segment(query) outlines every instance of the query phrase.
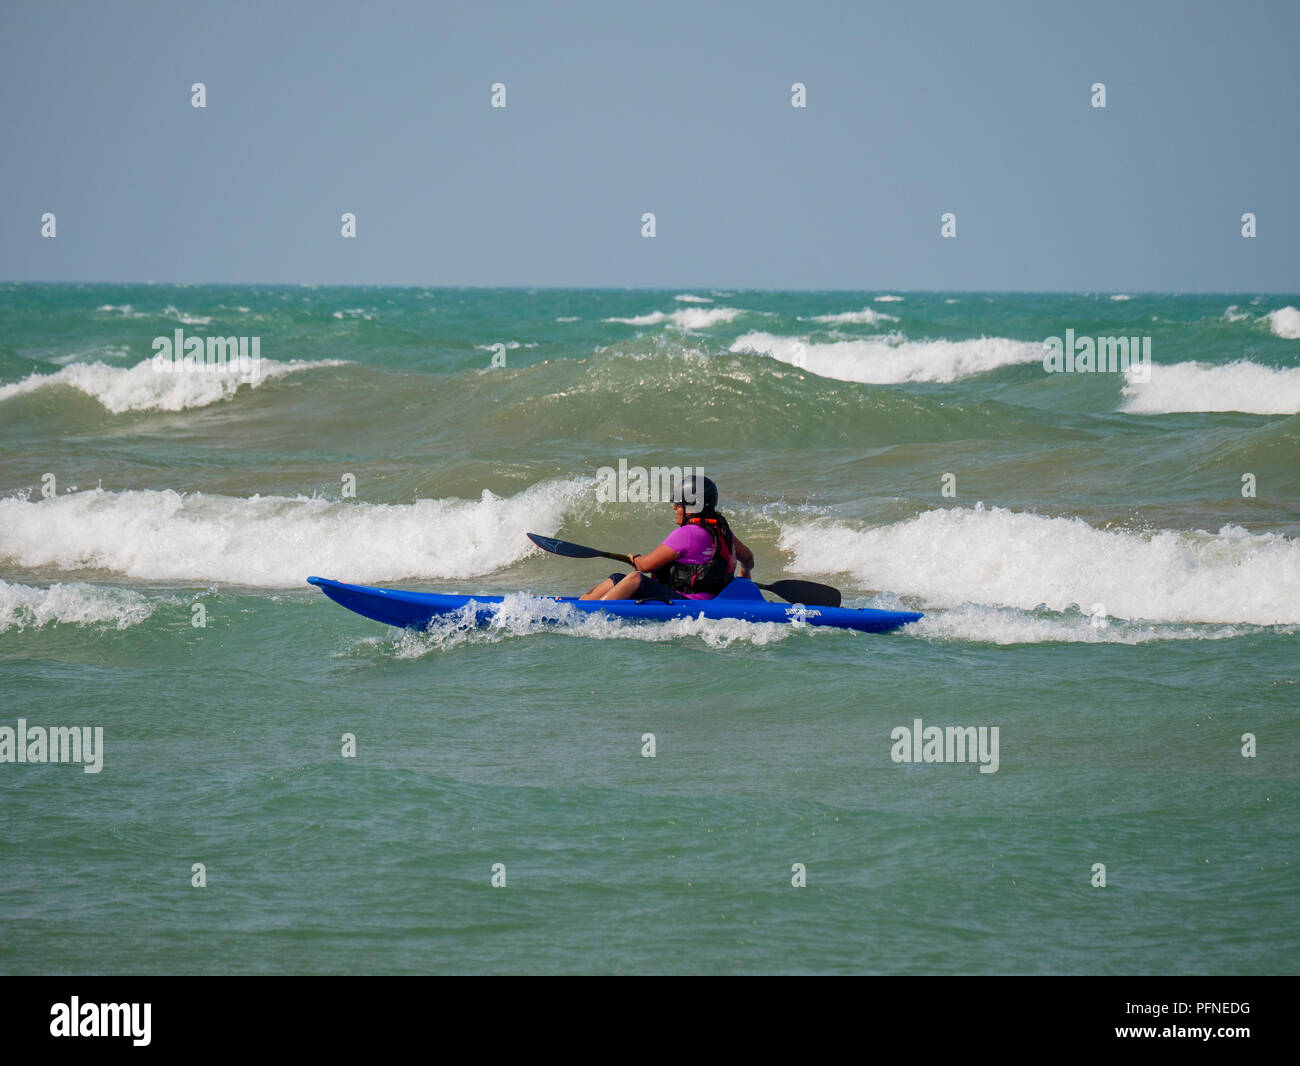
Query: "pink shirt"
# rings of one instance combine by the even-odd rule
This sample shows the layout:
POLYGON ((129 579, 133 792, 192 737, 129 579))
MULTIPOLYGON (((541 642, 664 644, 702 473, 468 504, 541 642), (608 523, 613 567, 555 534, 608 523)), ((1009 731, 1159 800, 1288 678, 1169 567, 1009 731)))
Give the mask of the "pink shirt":
MULTIPOLYGON (((713 537, 704 529, 697 525, 686 525, 675 528, 662 543, 678 553, 678 562, 690 565, 708 563, 713 557, 713 537)), ((679 592, 683 597, 693 599, 712 599, 715 593, 689 593, 679 592)))

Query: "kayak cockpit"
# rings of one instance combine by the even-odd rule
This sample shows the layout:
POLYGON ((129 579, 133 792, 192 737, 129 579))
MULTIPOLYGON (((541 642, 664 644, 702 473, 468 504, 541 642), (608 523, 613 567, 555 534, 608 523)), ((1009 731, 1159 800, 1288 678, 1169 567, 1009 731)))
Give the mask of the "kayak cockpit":
POLYGON ((712 599, 717 600, 764 600, 761 590, 751 579, 735 577, 712 599))

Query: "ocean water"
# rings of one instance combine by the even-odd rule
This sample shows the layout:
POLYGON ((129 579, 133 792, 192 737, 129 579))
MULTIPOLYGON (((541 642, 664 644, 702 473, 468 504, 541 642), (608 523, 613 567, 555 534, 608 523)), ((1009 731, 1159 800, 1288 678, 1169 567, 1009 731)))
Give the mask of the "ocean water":
POLYGON ((1300 296, 529 290, 5 284, 0 297, 0 727, 102 727, 101 767, 0 760, 0 971, 8 973, 735 972, 834 973, 1295 973, 1300 949, 1300 296), (576 594, 613 567, 541 554, 523 535, 530 530, 616 551, 649 551, 672 527, 666 503, 602 500, 599 470, 699 466, 721 486, 721 508, 758 558, 757 578, 799 577, 838 585, 848 605, 921 609, 924 620, 889 636, 705 620, 638 627, 599 617, 569 629, 541 626, 527 602, 490 630, 400 633, 341 610, 304 582, 308 575, 442 592, 576 594), (1151 372, 1045 373, 1044 339, 1076 336, 1150 339, 1151 372), (998 729, 998 762, 895 762, 895 730, 929 726, 998 729), (259 372, 155 370, 154 338, 257 337, 259 372))

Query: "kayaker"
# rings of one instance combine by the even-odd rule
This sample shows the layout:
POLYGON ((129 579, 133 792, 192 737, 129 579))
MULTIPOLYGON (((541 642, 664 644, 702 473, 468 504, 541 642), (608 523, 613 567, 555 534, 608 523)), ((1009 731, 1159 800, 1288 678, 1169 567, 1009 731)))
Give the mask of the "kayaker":
POLYGON ((672 499, 677 526, 660 545, 647 555, 629 554, 628 561, 635 569, 629 574, 613 573, 580 599, 712 599, 736 575, 738 562, 742 577, 755 567, 753 553, 730 529, 725 518, 717 511, 718 489, 710 478, 694 475, 681 480, 672 499), (696 505, 702 498, 703 508, 693 513, 687 511, 687 502, 696 505))

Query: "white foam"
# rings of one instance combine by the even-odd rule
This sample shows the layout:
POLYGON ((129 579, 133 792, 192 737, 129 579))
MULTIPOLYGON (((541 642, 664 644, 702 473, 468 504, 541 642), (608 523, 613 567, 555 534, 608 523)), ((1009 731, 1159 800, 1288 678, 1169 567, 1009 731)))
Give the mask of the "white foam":
POLYGON ((133 590, 98 587, 83 583, 53 584, 48 589, 0 581, 0 633, 13 629, 20 632, 29 627, 40 628, 49 625, 68 624, 82 626, 94 625, 122 630, 145 621, 153 611, 154 603, 133 590))
POLYGON ((1193 362, 1150 366, 1150 380, 1139 383, 1129 371, 1123 388, 1124 412, 1139 414, 1157 414, 1181 412, 1221 412, 1232 411, 1260 414, 1300 414, 1300 368, 1274 369, 1243 360, 1220 366, 1193 362))
POLYGON ((724 307, 714 308, 686 308, 670 312, 655 311, 645 315, 628 318, 613 317, 602 320, 609 323, 619 323, 638 326, 655 325, 667 322, 680 329, 691 330, 705 329, 723 323, 729 323, 742 313, 741 309, 724 307))
POLYGON ((95 399, 111 412, 117 414, 129 411, 176 411, 206 406, 232 397, 242 384, 254 389, 267 381, 302 371, 346 364, 338 360, 280 362, 267 359, 258 360, 258 375, 252 379, 235 365, 223 370, 194 370, 179 372, 162 372, 154 369, 149 358, 130 368, 110 366, 101 362, 71 364, 52 374, 33 373, 22 381, 0 387, 0 402, 47 387, 64 386, 76 389, 95 399))
POLYGON ((712 297, 704 297, 688 294, 675 295, 674 300, 687 303, 713 303, 712 297))
POLYGON ((1253 320, 1252 315, 1248 312, 1244 312, 1240 311, 1237 305, 1230 305, 1225 311, 1222 316, 1222 320, 1228 322, 1233 323, 1253 320))
POLYGON ((1114 294, 1109 297, 1110 301, 1122 302, 1131 300, 1133 297, 1128 294, 1114 294))
POLYGON ((698 640, 711 647, 726 647, 737 642, 760 646, 778 642, 799 633, 825 633, 817 628, 777 623, 752 623, 737 619, 708 619, 698 616, 662 622, 630 621, 601 612, 591 613, 541 597, 520 593, 506 596, 487 626, 475 626, 476 609, 468 605, 456 613, 438 618, 424 631, 401 630, 386 638, 365 638, 360 644, 382 650, 391 649, 398 659, 419 658, 430 653, 447 651, 464 644, 493 644, 508 639, 544 633, 599 640, 629 640, 656 643, 685 639, 698 640))
POLYGON ((214 582, 267 587, 297 587, 310 573, 356 583, 410 579, 474 577, 508 566, 536 551, 524 533, 557 531, 567 515, 594 498, 594 480, 545 481, 504 499, 484 490, 480 500, 426 499, 405 506, 281 496, 238 498, 148 490, 113 492, 94 490, 27 502, 16 497, 0 500, 0 560, 25 567, 46 567, 67 571, 102 569, 139 579, 214 582))
POLYGON ((1300 339, 1300 311, 1293 307, 1288 306, 1268 313, 1267 317, 1273 334, 1284 339, 1300 339))
POLYGON ((129 359, 131 355, 130 347, 119 345, 104 344, 87 351, 74 351, 58 356, 48 357, 47 361, 59 366, 66 366, 93 355, 100 356, 110 359, 129 359))
POLYGON ((554 321, 558 323, 564 323, 580 321, 579 316, 563 316, 555 318, 554 321))
POLYGON ((1107 617, 1161 622, 1271 625, 1300 623, 1300 541, 1271 533, 1253 534, 1231 525, 1216 532, 1099 530, 1076 518, 1061 518, 978 507, 933 510, 899 523, 865 530, 834 522, 782 525, 779 546, 794 553, 794 569, 808 574, 847 572, 860 587, 888 590, 929 607, 960 607, 968 604, 1061 612, 1079 608, 1091 615, 1098 603, 1107 617))
POLYGON ((831 324, 874 324, 880 322, 899 322, 897 317, 865 307, 863 310, 815 316, 810 320, 822 323, 831 324))
POLYGON ((875 302, 901 302, 904 298, 900 296, 887 294, 875 297, 875 302))
POLYGON ((931 613, 902 630, 903 634, 927 639, 1007 645, 1049 643, 1117 644, 1131 645, 1170 640, 1226 639, 1257 630, 1250 627, 1190 625, 1177 626, 1103 619, 1094 620, 1080 612, 1065 614, 968 605, 957 609, 931 613))
POLYGON ((210 324, 212 320, 210 316, 198 316, 179 311, 174 305, 169 305, 163 310, 163 315, 172 317, 181 323, 187 325, 206 325, 210 324))
POLYGON ((979 375, 1009 365, 1042 363, 1042 344, 993 337, 959 341, 939 340, 909 341, 901 334, 817 344, 795 337, 778 337, 768 333, 752 332, 739 337, 730 347, 733 352, 750 351, 768 355, 785 363, 795 364, 802 357, 804 369, 823 377, 870 384, 892 384, 908 382, 950 382, 979 375))

